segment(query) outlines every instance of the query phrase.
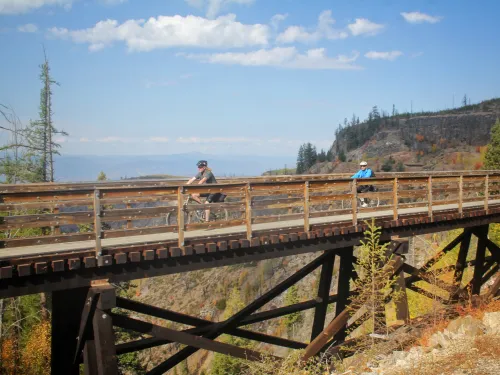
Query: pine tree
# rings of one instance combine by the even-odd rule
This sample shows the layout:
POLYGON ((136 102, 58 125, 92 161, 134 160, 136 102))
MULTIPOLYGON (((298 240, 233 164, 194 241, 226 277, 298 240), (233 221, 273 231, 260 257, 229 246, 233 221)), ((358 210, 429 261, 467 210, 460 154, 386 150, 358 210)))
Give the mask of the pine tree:
POLYGON ((491 130, 491 137, 490 142, 487 147, 487 150, 485 156, 485 161, 484 165, 485 169, 490 169, 488 170, 496 169, 500 169, 500 119, 497 118, 495 123, 491 130))
POLYGON ((304 151, 304 147, 302 144, 299 149, 298 154, 296 168, 296 174, 300 174, 304 173, 305 169, 304 151))
POLYGON ((465 93, 464 96, 462 100, 462 104, 464 107, 467 106, 468 102, 467 104, 467 97, 465 93))
POLYGON ((99 181, 103 181, 107 180, 107 178, 106 174, 102 171, 101 171, 98 176, 97 179, 99 181))
POLYGON ((66 132, 57 130, 53 125, 52 117, 53 113, 52 108, 52 86, 58 83, 52 79, 50 72, 50 67, 46 55, 44 61, 40 67, 41 71, 40 78, 43 86, 40 93, 39 119, 35 121, 31 121, 27 133, 27 139, 30 150, 28 156, 32 162, 34 168, 32 171, 37 181, 46 182, 54 182, 54 162, 53 157, 55 154, 59 155, 60 144, 55 142, 54 138, 55 134, 68 135, 66 132))

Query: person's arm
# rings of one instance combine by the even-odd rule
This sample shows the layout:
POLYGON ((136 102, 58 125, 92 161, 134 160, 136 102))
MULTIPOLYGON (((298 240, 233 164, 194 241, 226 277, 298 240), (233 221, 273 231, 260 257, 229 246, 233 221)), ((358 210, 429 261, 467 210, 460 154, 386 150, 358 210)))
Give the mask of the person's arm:
POLYGON ((359 177, 360 171, 359 171, 352 176, 350 177, 353 178, 359 178, 360 176, 359 177))
POLYGON ((203 177, 199 182, 198 184, 203 184, 207 181, 207 177, 203 177))
POLYGON ((192 177, 187 183, 187 184, 191 184, 196 180, 196 176, 194 177, 192 177))

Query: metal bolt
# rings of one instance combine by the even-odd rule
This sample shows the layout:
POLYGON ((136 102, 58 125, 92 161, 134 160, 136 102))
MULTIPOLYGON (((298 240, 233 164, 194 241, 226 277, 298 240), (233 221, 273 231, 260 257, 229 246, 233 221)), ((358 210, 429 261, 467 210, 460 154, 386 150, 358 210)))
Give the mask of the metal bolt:
POLYGON ((104 319, 108 318, 107 317, 107 314, 103 314, 102 317, 104 319))

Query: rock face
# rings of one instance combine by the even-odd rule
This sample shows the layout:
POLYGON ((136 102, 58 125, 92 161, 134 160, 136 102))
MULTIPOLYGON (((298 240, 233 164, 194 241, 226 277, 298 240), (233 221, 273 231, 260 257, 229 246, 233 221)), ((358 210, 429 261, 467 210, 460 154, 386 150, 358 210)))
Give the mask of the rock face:
POLYGON ((495 122, 497 117, 497 113, 486 112, 482 113, 474 113, 454 115, 430 116, 421 116, 399 120, 399 125, 400 135, 403 143, 416 150, 430 151, 435 144, 438 147, 454 147, 462 145, 477 146, 484 146, 489 142, 491 129, 495 122))
POLYGON ((396 374, 408 374, 418 368, 420 374, 485 374, 498 375, 500 366, 500 357, 493 355, 492 347, 497 347, 500 342, 500 312, 485 313, 482 321, 469 316, 461 317, 451 321, 446 329, 442 332, 437 332, 430 337, 428 346, 413 347, 408 351, 395 351, 389 355, 380 357, 377 366, 370 366, 371 371, 359 372, 363 375, 396 374), (464 358, 468 360, 459 360, 464 358))

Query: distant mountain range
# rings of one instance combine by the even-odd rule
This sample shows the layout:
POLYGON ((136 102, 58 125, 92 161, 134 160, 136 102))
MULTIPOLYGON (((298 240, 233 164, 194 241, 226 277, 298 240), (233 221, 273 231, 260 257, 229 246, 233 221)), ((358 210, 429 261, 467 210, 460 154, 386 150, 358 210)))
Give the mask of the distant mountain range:
POLYGON ((256 176, 272 169, 287 167, 295 168, 295 157, 291 156, 228 155, 210 155, 199 153, 186 153, 184 154, 158 155, 115 155, 111 156, 85 155, 65 155, 57 156, 55 160, 55 170, 56 180, 61 182, 78 181, 95 181, 101 170, 112 180, 158 174, 189 177, 197 173, 196 162, 201 159, 207 160, 216 176, 256 176))

